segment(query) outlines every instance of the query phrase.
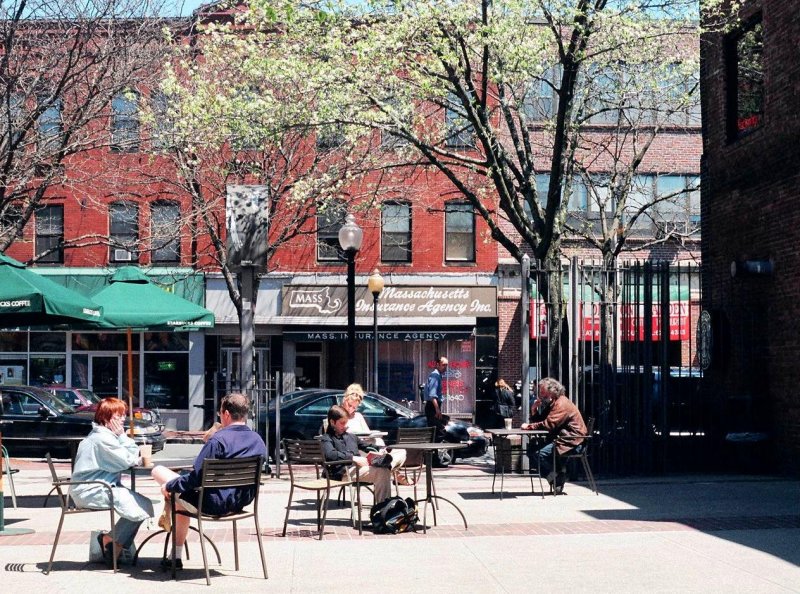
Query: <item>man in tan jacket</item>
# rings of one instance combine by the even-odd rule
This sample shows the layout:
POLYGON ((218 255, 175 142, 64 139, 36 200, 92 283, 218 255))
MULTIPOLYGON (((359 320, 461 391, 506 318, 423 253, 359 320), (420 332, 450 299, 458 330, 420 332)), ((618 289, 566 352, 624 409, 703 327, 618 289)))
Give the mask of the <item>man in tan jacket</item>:
POLYGON ((543 378, 538 385, 538 397, 531 406, 531 410, 536 410, 541 406, 547 409, 547 414, 544 420, 523 424, 522 429, 545 430, 549 432, 547 445, 536 451, 533 447, 533 442, 529 443, 528 454, 531 469, 537 468, 537 459, 542 475, 546 477, 554 492, 563 492, 563 487, 566 481, 566 465, 557 460, 557 473, 553 463, 553 449, 556 448, 557 457, 574 450, 578 451, 583 447, 581 439, 574 439, 587 435, 587 429, 581 414, 573 402, 566 397, 564 386, 553 378, 543 378), (557 442, 558 437, 572 438, 557 442))

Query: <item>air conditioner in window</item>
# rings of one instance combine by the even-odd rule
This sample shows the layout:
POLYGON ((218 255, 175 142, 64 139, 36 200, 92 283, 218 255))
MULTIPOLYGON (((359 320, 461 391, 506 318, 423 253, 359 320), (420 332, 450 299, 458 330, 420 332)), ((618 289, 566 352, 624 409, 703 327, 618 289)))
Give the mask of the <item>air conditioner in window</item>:
POLYGON ((133 261, 133 254, 131 251, 124 249, 114 249, 114 261, 120 262, 125 261, 133 261))

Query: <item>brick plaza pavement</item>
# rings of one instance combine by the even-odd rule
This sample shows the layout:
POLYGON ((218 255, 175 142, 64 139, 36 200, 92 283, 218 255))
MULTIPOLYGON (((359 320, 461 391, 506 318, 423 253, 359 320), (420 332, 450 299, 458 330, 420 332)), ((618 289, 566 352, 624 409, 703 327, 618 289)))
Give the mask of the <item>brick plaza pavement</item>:
MULTIPOLYGON (((589 491, 584 483, 567 484, 567 496, 541 498, 536 480, 533 494, 528 480, 518 476, 506 480, 503 500, 491 492, 491 460, 480 460, 435 471, 437 492, 457 503, 470 525, 466 531, 457 513, 441 502, 435 528, 428 509, 429 530, 397 535, 374 535, 367 529, 361 537, 349 524, 349 509, 331 505, 323 541, 317 541, 311 494, 296 494, 287 537, 280 536, 288 493, 288 476, 267 479, 262 487, 260 516, 270 574, 268 582, 261 577, 252 523, 245 522, 238 531, 242 571, 234 571, 231 528, 209 528, 208 533, 221 549, 222 566, 212 563, 212 586, 241 591, 326 592, 345 585, 382 592, 402 592, 422 587, 432 591, 480 589, 484 592, 520 592, 555 587, 581 592, 800 592, 800 482, 776 477, 726 476, 693 476, 606 480, 599 476, 600 496, 589 491)), ((99 564, 87 563, 89 530, 106 527, 107 517, 100 513, 67 518, 51 576, 43 575, 60 512, 52 498, 46 509, 40 505, 49 487, 48 472, 42 461, 13 461, 21 470, 15 477, 20 507, 14 510, 6 496, 6 526, 34 528, 35 534, 0 537, 0 585, 14 587, 14 592, 30 588, 40 592, 77 592, 88 587, 131 593, 157 581, 159 591, 183 591, 205 586, 199 547, 194 543, 177 584, 160 570, 161 540, 159 536, 142 549, 139 567, 123 566, 118 576, 99 564)), ((139 476, 136 489, 158 501, 158 488, 149 477, 139 476)), ((144 525, 137 540, 141 543, 156 527, 144 525)), ((401 488, 401 495, 411 495, 411 488, 401 488)))

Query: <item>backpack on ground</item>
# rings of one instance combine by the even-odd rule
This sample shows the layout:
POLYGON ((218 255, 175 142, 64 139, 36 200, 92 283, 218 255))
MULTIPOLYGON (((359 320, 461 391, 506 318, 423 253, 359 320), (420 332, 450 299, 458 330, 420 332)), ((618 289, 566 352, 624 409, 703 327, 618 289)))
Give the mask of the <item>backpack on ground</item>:
POLYGON ((404 499, 395 495, 373 506, 370 515, 370 519, 374 532, 378 534, 392 534, 404 532, 413 527, 418 520, 417 506, 415 501, 410 498, 404 499))

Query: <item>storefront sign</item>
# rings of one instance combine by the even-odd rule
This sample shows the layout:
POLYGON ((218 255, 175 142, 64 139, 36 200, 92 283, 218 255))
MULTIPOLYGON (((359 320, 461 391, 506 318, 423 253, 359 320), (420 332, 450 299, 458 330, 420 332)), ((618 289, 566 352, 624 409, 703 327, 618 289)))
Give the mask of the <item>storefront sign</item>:
MULTIPOLYGON (((378 341, 403 341, 407 342, 421 340, 431 341, 438 340, 468 340, 473 336, 471 331, 378 331, 378 341)), ((347 332, 334 330, 324 331, 313 331, 286 331, 282 334, 285 339, 297 342, 322 341, 347 341, 347 332)), ((372 340, 373 336, 372 331, 356 331, 355 340, 372 340)))
MULTIPOLYGON (((629 341, 644 340, 644 306, 640 304, 624 304, 619 307, 621 338, 629 341)), ((690 308, 689 301, 674 301, 669 304, 669 340, 688 340, 690 332, 690 308)), ((579 306, 580 328, 580 340, 591 341, 599 341, 601 337, 600 307, 598 303, 581 302, 579 306)), ((548 313, 546 304, 539 300, 532 300, 530 308, 531 314, 530 326, 531 338, 546 338, 548 334, 548 313)), ((651 313, 652 340, 661 340, 661 304, 653 303, 651 313)))
MULTIPOLYGON (((377 307, 379 316, 386 317, 428 317, 432 318, 465 316, 472 317, 497 317, 497 294, 496 287, 388 286, 381 293, 377 307)), ((343 286, 297 286, 292 285, 283 287, 282 316, 347 316, 347 288, 343 286)), ((366 287, 356 287, 356 316, 365 317, 373 315, 373 298, 366 287)))

